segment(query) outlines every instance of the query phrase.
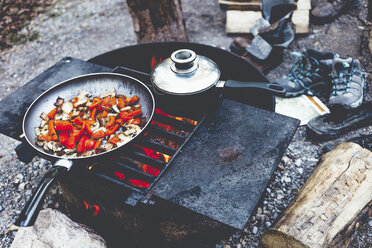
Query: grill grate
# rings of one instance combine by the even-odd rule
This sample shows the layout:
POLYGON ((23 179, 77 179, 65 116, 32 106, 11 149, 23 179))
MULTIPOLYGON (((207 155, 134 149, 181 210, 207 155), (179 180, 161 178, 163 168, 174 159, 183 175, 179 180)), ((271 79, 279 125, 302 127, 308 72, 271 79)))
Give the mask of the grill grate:
MULTIPOLYGON (((146 134, 137 140, 131 149, 126 153, 113 158, 108 161, 100 162, 88 166, 89 171, 96 176, 125 188, 144 195, 150 190, 155 183, 170 165, 173 160, 183 147, 202 124, 206 118, 205 114, 197 118, 190 119, 171 116, 156 108, 153 119, 146 134)), ((112 72, 128 74, 126 68, 118 67, 112 72)), ((130 76, 136 76, 132 70, 130 76)), ((143 80, 143 74, 140 79, 143 80)))

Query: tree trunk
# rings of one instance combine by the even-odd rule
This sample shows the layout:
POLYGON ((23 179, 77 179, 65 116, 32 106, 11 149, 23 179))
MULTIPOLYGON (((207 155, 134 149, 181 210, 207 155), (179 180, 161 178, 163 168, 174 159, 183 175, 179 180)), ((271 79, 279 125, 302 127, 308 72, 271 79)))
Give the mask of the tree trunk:
POLYGON ((127 4, 133 21, 134 28, 137 38, 138 43, 142 43, 162 41, 182 41, 186 42, 188 40, 185 25, 181 4, 180 0, 127 0, 127 4))
POLYGON ((262 237, 262 242, 265 247, 272 247, 279 248, 290 247, 294 248, 323 247, 347 247, 361 222, 365 222, 372 213, 372 152, 362 148, 358 145, 353 143, 345 143, 340 145, 332 151, 323 156, 318 167, 308 180, 294 200, 294 202, 287 208, 274 227, 268 230, 262 237))

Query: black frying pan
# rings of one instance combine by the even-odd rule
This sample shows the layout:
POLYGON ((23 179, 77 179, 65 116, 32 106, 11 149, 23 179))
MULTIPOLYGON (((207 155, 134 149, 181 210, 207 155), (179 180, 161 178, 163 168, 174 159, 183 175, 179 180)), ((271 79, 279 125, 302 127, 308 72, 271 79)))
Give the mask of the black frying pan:
POLYGON ((84 163, 114 155, 112 154, 121 151, 125 148, 141 135, 148 126, 153 116, 155 109, 155 101, 152 93, 146 85, 140 81, 132 77, 120 74, 110 73, 96 73, 94 74, 89 74, 73 78, 60 83, 46 91, 35 100, 27 110, 23 120, 23 131, 28 144, 41 156, 53 162, 54 166, 48 171, 39 184, 33 195, 26 205, 15 223, 18 226, 31 226, 35 221, 48 188, 56 178, 67 171, 76 163, 84 163), (58 97, 68 100, 76 96, 82 91, 86 91, 96 96, 113 88, 116 89, 117 94, 122 94, 126 96, 138 95, 143 115, 147 121, 140 133, 133 137, 128 143, 105 152, 87 157, 71 158, 63 158, 46 152, 40 147, 35 144, 36 135, 33 129, 39 126, 41 120, 40 115, 42 112, 47 113, 53 108, 53 105, 58 97))

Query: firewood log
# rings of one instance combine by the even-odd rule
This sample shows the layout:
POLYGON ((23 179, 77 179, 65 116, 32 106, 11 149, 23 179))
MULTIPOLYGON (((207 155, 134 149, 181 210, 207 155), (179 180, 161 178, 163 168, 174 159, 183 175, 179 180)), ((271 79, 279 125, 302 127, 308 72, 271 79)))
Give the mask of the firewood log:
POLYGON ((347 247, 355 234, 360 223, 368 219, 372 212, 372 152, 354 143, 343 143, 322 157, 317 168, 300 191, 290 206, 286 209, 273 228, 269 229, 262 237, 262 243, 266 248, 273 247, 277 248, 286 247, 296 248, 311 247, 347 247))

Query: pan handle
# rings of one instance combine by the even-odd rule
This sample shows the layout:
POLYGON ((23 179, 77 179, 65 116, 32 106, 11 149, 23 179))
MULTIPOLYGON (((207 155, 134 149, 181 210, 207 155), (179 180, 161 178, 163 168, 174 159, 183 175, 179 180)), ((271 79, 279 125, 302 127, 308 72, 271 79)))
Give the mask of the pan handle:
POLYGON ((31 198, 26 204, 21 213, 14 224, 21 227, 29 226, 33 225, 37 217, 44 202, 45 197, 48 189, 57 178, 69 170, 72 165, 72 160, 61 159, 56 161, 53 167, 45 174, 31 198))
POLYGON ((246 82, 231 80, 227 80, 224 85, 223 91, 227 93, 229 95, 239 95, 244 94, 246 89, 248 94, 249 93, 250 93, 255 89, 261 90, 274 95, 279 96, 284 96, 286 92, 285 88, 279 85, 274 83, 260 82, 246 82))

